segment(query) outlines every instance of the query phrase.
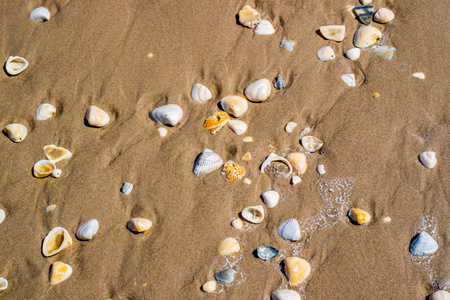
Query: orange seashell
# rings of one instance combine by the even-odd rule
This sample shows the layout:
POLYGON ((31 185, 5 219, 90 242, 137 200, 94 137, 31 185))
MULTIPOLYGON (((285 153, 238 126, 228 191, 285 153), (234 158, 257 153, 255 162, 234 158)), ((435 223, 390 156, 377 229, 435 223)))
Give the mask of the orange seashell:
POLYGON ((285 273, 289 281, 289 282, 292 286, 296 286, 298 285, 309 276, 311 271, 311 267, 309 263, 305 260, 297 257, 289 257, 285 259, 285 273))
POLYGON ((225 112, 219 112, 215 113, 204 122, 203 128, 207 130, 209 132, 213 134, 215 134, 222 128, 230 121, 230 116, 225 112))
POLYGON ((50 281, 51 285, 54 285, 59 283, 69 278, 72 273, 72 267, 69 265, 59 261, 57 261, 52 264, 52 266, 50 274, 50 281))
POLYGON ((356 208, 354 208, 350 210, 348 215, 353 221, 360 225, 366 224, 370 222, 371 218, 370 214, 367 212, 363 210, 356 208))
POLYGON ((226 162, 222 168, 222 174, 226 176, 227 179, 232 180, 239 180, 243 178, 245 174, 245 169, 241 166, 230 160, 226 162))
POLYGON ((302 153, 291 153, 286 156, 286 159, 290 162, 293 167, 296 172, 297 170, 298 175, 302 175, 306 172, 307 168, 306 156, 302 153))
POLYGON ((251 161, 252 157, 250 152, 245 153, 242 157, 242 160, 247 161, 245 162, 251 161))
POLYGON ((226 256, 239 251, 240 250, 240 246, 237 240, 229 237, 229 238, 224 239, 218 249, 219 254, 222 255, 226 256))

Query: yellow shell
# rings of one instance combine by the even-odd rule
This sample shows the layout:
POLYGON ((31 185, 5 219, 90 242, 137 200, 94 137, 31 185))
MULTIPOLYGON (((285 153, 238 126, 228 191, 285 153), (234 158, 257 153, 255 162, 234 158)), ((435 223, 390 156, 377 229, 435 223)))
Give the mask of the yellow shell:
POLYGON ((67 230, 61 227, 55 227, 48 233, 44 239, 42 246, 42 251, 45 257, 54 255, 71 246, 73 241, 70 235, 67 230))
POLYGON ((152 223, 150 220, 143 218, 131 218, 127 223, 127 228, 132 231, 135 232, 139 233, 141 232, 148 233, 152 225, 152 223))
POLYGON ((53 145, 50 145, 44 146, 44 151, 47 157, 51 162, 56 163, 64 159, 69 159, 72 155, 72 153, 68 150, 62 147, 58 147, 52 144, 53 145))
POLYGON ((371 217, 369 213, 363 210, 356 208, 352 208, 349 212, 349 217, 355 222, 360 225, 365 224, 366 224, 371 221, 371 217))
POLYGON ((226 256, 239 251, 240 250, 240 246, 237 240, 233 238, 229 237, 229 238, 224 239, 218 249, 219 254, 222 255, 226 256))
POLYGON ((238 14, 239 16, 239 22, 244 26, 251 28, 253 28, 260 23, 261 19, 260 13, 248 5, 246 5, 240 10, 238 14))
POLYGON ((309 263, 305 260, 297 257, 289 257, 285 259, 285 273, 289 281, 289 282, 292 286, 296 286, 298 285, 309 276, 311 271, 311 267, 309 263))
POLYGON ((247 161, 245 162, 251 161, 252 157, 250 152, 245 153, 242 157, 242 160, 247 161))
POLYGON ((226 176, 228 180, 239 180, 243 178, 245 174, 245 169, 241 166, 230 160, 226 162, 222 168, 222 174, 226 176))
POLYGON ((52 266, 50 274, 50 281, 51 285, 57 284, 69 278, 72 273, 72 267, 69 265, 59 261, 57 261, 52 264, 52 266))
POLYGON ((38 160, 40 161, 36 162, 33 168, 33 174, 36 178, 40 178, 50 176, 56 169, 56 167, 54 163, 48 160, 38 160))
POLYGON ((286 156, 286 159, 290 162, 293 167, 296 172, 297 170, 298 175, 301 175, 305 173, 307 169, 307 167, 306 156, 302 153, 291 153, 286 156))
POLYGON ((230 116, 225 112, 219 112, 215 113, 204 122, 203 128, 207 130, 209 132, 213 134, 215 134, 222 128, 230 121, 230 116))

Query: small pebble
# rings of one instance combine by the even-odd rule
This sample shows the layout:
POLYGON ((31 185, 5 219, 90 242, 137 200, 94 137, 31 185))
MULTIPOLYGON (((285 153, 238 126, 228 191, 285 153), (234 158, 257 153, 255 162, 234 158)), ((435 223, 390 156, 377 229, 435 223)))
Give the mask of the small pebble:
POLYGON ((161 128, 163 127, 159 128, 158 127, 158 132, 160 135, 160 137, 165 137, 167 135, 168 131, 166 128, 161 128))
POLYGON ((298 124, 292 121, 290 122, 288 122, 285 127, 285 131, 289 133, 291 133, 298 124))
POLYGON ((391 222, 391 218, 388 216, 384 218, 383 219, 383 223, 390 223, 391 222))
POLYGON ((378 92, 374 92, 372 95, 373 98, 376 99, 380 97, 380 94, 378 92))
POLYGON ((202 285, 202 290, 206 293, 211 293, 215 291, 216 287, 216 282, 213 280, 211 280, 207 282, 202 285))
POLYGON ((150 58, 151 58, 155 55, 153 53, 149 53, 147 56, 150 58))
POLYGON ((413 73, 413 75, 411 76, 421 79, 425 79, 425 76, 423 72, 416 72, 418 73, 413 73))
POLYGON ((273 83, 275 88, 280 90, 285 88, 285 84, 283 80, 279 74, 274 81, 273 83))
POLYGON ((294 175, 291 180, 291 183, 293 186, 301 182, 301 178, 299 176, 295 175, 294 175))
POLYGON ((234 219, 231 223, 232 227, 236 228, 237 229, 241 229, 243 227, 243 223, 242 220, 238 219, 234 219))
POLYGON ((243 142, 245 142, 249 143, 253 142, 253 138, 251 136, 247 136, 243 138, 243 142))
POLYGON ((323 164, 318 164, 317 169, 318 173, 321 175, 325 174, 326 172, 323 164))
POLYGON ((251 180, 247 178, 246 178, 242 181, 246 184, 251 184, 251 180))
POLYGON ((291 40, 285 40, 283 39, 280 44, 280 48, 283 47, 287 50, 290 51, 292 51, 294 46, 295 42, 291 40))

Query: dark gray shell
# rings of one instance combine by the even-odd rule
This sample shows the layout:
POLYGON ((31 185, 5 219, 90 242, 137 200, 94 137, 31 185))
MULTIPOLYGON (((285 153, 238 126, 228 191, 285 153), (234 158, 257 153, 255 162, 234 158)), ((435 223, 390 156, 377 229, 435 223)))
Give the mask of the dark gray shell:
POLYGON ((424 232, 420 232, 420 233, 411 243, 409 250, 412 254, 416 256, 419 255, 427 255, 435 253, 438 249, 438 244, 428 233, 424 232))
POLYGON ((225 283, 231 283, 234 279, 234 274, 237 272, 232 269, 226 269, 221 271, 220 271, 215 274, 215 278, 218 282, 225 283))
POLYGON ((280 90, 285 88, 285 84, 283 80, 279 74, 274 81, 273 83, 275 88, 280 90))
POLYGON ((276 256, 280 253, 279 252, 276 248, 269 246, 261 246, 257 248, 257 256, 261 259, 265 261, 267 261, 276 256))

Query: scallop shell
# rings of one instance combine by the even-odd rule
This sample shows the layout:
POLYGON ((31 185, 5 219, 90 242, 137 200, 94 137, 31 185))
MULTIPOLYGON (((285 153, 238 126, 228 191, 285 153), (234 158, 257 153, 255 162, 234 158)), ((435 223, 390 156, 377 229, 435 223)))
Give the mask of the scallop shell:
POLYGON ((198 157, 194 164, 193 173, 196 175, 205 175, 217 170, 223 165, 223 161, 218 154, 213 151, 209 149, 205 149, 198 157))
POLYGON ((239 251, 240 251, 240 247, 239 243, 236 239, 229 237, 225 239, 224 239, 218 249, 219 254, 225 256, 230 255, 239 251))
POLYGON ((291 153, 287 155, 286 158, 291 164, 294 169, 298 174, 298 175, 302 175, 306 172, 307 168, 306 156, 302 153, 291 153))
POLYGON ((356 86, 356 81, 355 74, 343 74, 341 77, 344 82, 349 86, 353 87, 356 86))
POLYGON ((50 273, 50 284, 53 285, 57 284, 67 279, 71 276, 72 272, 73 271, 71 266, 62 262, 58 261, 57 261, 52 264, 52 267, 50 273))
POLYGON ((271 295, 272 299, 273 300, 301 300, 301 298, 298 292, 291 290, 285 289, 282 289, 274 291, 271 295))
POLYGON ((294 242, 300 240, 301 236, 301 233, 299 224, 297 220, 295 219, 289 219, 283 223, 279 226, 277 232, 280 237, 288 241, 290 241, 294 242))
POLYGON ((317 57, 321 60, 325 62, 330 61, 335 59, 335 54, 333 49, 329 46, 325 46, 321 48, 320 48, 317 53, 317 57))
POLYGON ((310 265, 306 260, 296 257, 287 257, 285 260, 285 273, 288 279, 290 284, 293 286, 297 286, 310 275, 311 270, 311 266, 310 265))
POLYGON ((143 218, 131 218, 127 223, 127 228, 131 231, 137 233, 143 232, 146 233, 149 231, 152 225, 152 223, 150 220, 143 218))
POLYGON ((326 172, 323 164, 318 164, 317 167, 317 172, 321 175, 325 174, 326 172))
POLYGON ((12 141, 16 143, 19 143, 23 141, 27 136, 27 130, 26 126, 23 125, 18 123, 8 124, 4 129, 4 131, 8 136, 8 138, 12 141))
POLYGON ((1 277, 0 278, 0 292, 1 292, 7 289, 8 285, 8 281, 5 278, 1 277))
POLYGON ((287 177, 289 177, 293 170, 292 166, 288 160, 281 156, 279 156, 273 153, 271 153, 265 160, 261 166, 260 169, 263 174, 265 169, 265 168, 271 164, 272 162, 276 162, 277 161, 285 163, 289 168, 290 171, 289 172, 286 176, 287 177))
POLYGON ((174 126, 178 124, 182 118, 183 116, 183 111, 181 107, 175 104, 167 104, 154 109, 150 114, 152 119, 164 125, 169 126, 174 126))
POLYGON ((320 28, 320 32, 322 36, 329 40, 339 41, 343 41, 345 34, 345 25, 330 25, 326 26, 321 26, 320 28))
POLYGON ((368 6, 358 6, 354 8, 354 11, 358 17, 358 18, 363 24, 368 25, 370 26, 372 23, 372 19, 374 10, 374 6, 370 5, 368 6))
POLYGON ((387 23, 391 21, 395 18, 395 14, 390 10, 386 8, 380 8, 375 14, 373 20, 379 23, 387 23))
POLYGON ((298 124, 294 122, 290 121, 292 122, 288 122, 285 127, 285 131, 289 133, 291 133, 298 124))
POLYGON ((5 69, 8 74, 12 76, 17 75, 24 71, 28 66, 28 62, 25 58, 17 56, 10 56, 5 64, 5 69))
POLYGON ((303 136, 301 140, 302 142, 302 146, 309 152, 314 152, 318 150, 323 146, 323 142, 319 139, 313 136, 303 136))
POLYGON ((239 23, 244 26, 250 28, 254 28, 261 22, 261 18, 260 14, 257 10, 252 8, 248 5, 246 5, 240 10, 238 14, 239 18, 239 23))
POLYGON ((225 96, 221 98, 221 106, 228 114, 232 115, 237 118, 241 117, 248 109, 248 102, 246 98, 242 95, 225 95, 225 96))
POLYGON ((233 161, 229 160, 223 166, 221 170, 221 173, 226 176, 227 180, 238 180, 242 179, 245 175, 245 170, 244 168, 233 161))
POLYGON ((51 16, 50 13, 47 8, 43 7, 37 7, 39 8, 35 8, 29 15, 29 18, 32 20, 39 22, 49 21, 51 16))
POLYGON ((257 256, 261 259, 265 261, 267 261, 276 256, 280 253, 279 252, 276 248, 268 246, 261 246, 256 249, 257 253, 257 256))
POLYGON ((48 160, 38 160, 40 161, 36 162, 33 168, 33 175, 38 178, 41 178, 49 176, 55 171, 56 167, 54 163, 48 160))
POLYGON ((98 220, 94 219, 91 219, 79 227, 76 232, 76 236, 81 240, 90 240, 97 232, 99 228, 99 224, 98 220))
POLYGON ((262 194, 262 196, 264 203, 268 206, 266 207, 272 208, 276 206, 278 204, 280 197, 279 193, 275 191, 271 190, 272 191, 267 191, 262 194))
POLYGON ((249 222, 257 224, 262 222, 263 221, 265 216, 264 209, 261 204, 257 206, 250 206, 243 209, 241 213, 242 218, 249 222))
POLYGON ((94 105, 92 105, 87 109, 85 118, 89 125, 96 127, 102 127, 108 124, 110 120, 110 117, 108 113, 100 108, 94 105))
POLYGON ((211 293, 215 291, 216 287, 216 281, 212 280, 208 281, 202 285, 202 291, 206 293, 211 293))
POLYGON ((229 128, 235 133, 238 135, 241 135, 246 132, 246 131, 248 127, 246 123, 242 121, 238 120, 230 120, 228 124, 229 128))
POLYGON ((52 172, 51 176, 54 178, 59 178, 61 176, 62 170, 60 169, 56 169, 52 172))
POLYGON ((356 60, 360 57, 361 51, 359 48, 351 48, 353 49, 349 49, 345 54, 345 57, 349 59, 350 60, 356 60))
POLYGON ((435 152, 431 151, 426 151, 421 153, 420 152, 419 159, 420 161, 425 167, 430 168, 434 168, 437 163, 436 155, 435 152))
POLYGON ((349 212, 349 214, 348 214, 352 221, 360 225, 366 224, 370 222, 371 218, 370 214, 367 212, 361 209, 356 208, 352 208, 349 212))
POLYGON ((226 269, 221 271, 220 271, 215 274, 215 278, 218 282, 223 283, 231 283, 234 279, 234 274, 237 272, 232 269, 226 269))
POLYGON ((256 27, 253 32, 259 35, 271 35, 275 33, 275 30, 271 23, 267 20, 262 20, 256 27))
POLYGON ((363 48, 367 47, 374 44, 378 39, 381 39, 382 35, 381 31, 378 29, 372 26, 363 26, 356 31, 353 40, 353 42, 356 47, 363 48))
POLYGON ((212 99, 212 94, 208 88, 203 85, 199 83, 196 83, 193 87, 191 91, 191 96, 194 101, 200 104, 203 104, 207 102, 212 99))
POLYGON ((39 120, 46 120, 51 118, 56 112, 56 108, 52 105, 48 103, 43 103, 45 104, 41 104, 36 111, 36 119, 39 120))
POLYGON ((45 237, 42 245, 42 249, 43 255, 47 257, 52 256, 71 246, 73 242, 71 237, 68 231, 61 227, 55 227, 45 237))
POLYGON ((51 162, 56 163, 64 159, 69 159, 72 155, 72 153, 68 150, 62 147, 58 147, 52 144, 53 145, 47 145, 43 148, 47 158, 51 161, 51 162))
POLYGON ((431 300, 450 300, 450 293, 444 290, 440 290, 435 292, 431 295, 430 295, 428 299, 431 300))
POLYGON ((0 209, 0 224, 3 222, 6 216, 5 211, 2 209, 0 209))
POLYGON ((285 83, 281 77, 282 76, 278 75, 277 76, 273 82, 273 84, 275 88, 280 90, 285 88, 286 87, 285 83))
POLYGON ((124 182, 122 188, 121 187, 121 192, 126 195, 130 194, 133 188, 133 184, 132 184, 128 182, 124 182))
POLYGON ((244 93, 247 99, 254 102, 262 102, 266 100, 267 100, 270 95, 271 91, 271 85, 269 80, 265 78, 256 81, 252 83, 245 89, 244 93))
POLYGON ((218 112, 216 113, 215 113, 207 119, 205 121, 203 128, 212 134, 215 134, 227 124, 230 120, 230 116, 225 112, 218 112))
POLYGON ((438 243, 434 240, 432 236, 426 232, 420 232, 417 236, 411 243, 409 250, 411 254, 416 256, 419 255, 429 255, 435 253, 438 249, 438 243))

